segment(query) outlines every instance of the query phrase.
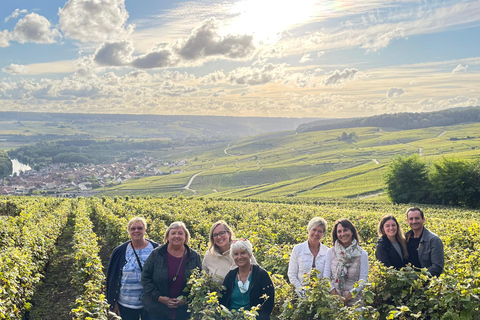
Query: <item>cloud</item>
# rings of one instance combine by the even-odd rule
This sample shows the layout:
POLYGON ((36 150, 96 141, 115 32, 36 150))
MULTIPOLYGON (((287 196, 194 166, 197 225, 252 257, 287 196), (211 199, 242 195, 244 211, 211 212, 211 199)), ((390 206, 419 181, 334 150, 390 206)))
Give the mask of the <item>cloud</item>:
POLYGON ((30 13, 23 18, 18 21, 12 32, 12 38, 20 43, 30 42, 41 43, 54 43, 56 42, 55 38, 61 36, 57 29, 51 29, 51 24, 46 18, 35 13, 30 13))
POLYGON ((0 47, 8 47, 9 45, 9 38, 10 36, 8 30, 2 30, 4 31, 0 31, 0 47))
POLYGON ((13 18, 14 19, 19 17, 20 15, 28 13, 28 10, 24 9, 21 10, 17 8, 12 14, 4 19, 5 24, 8 21, 13 18))
POLYGON ((133 67, 145 69, 154 68, 171 67, 176 65, 179 63, 179 59, 171 49, 169 48, 167 43, 162 43, 155 45, 151 52, 148 53, 135 58, 131 64, 133 67))
POLYGON ((233 70, 228 76, 228 81, 232 83, 238 84, 259 85, 264 84, 282 79, 286 74, 285 68, 287 64, 283 64, 275 65, 270 63, 270 64, 265 65, 261 68, 250 68, 244 67, 233 70))
POLYGON ((405 37, 404 30, 403 28, 397 28, 395 29, 387 32, 381 33, 374 35, 372 39, 367 39, 366 42, 360 47, 373 51, 377 51, 380 49, 385 48, 389 45, 391 41, 397 38, 403 38, 405 37))
POLYGON ((299 61, 300 63, 304 63, 307 62, 312 61, 311 55, 309 52, 308 54, 304 54, 299 61))
POLYGON ((462 66, 462 64, 458 64, 452 71, 453 74, 462 72, 466 72, 468 67, 468 65, 462 66))
POLYGON ((25 74, 29 72, 29 67, 27 66, 15 64, 10 64, 12 65, 2 68, 3 73, 4 72, 12 75, 16 75, 25 74))
POLYGON ((67 37, 85 42, 100 42, 108 40, 114 40, 125 39, 127 35, 133 31, 134 25, 125 25, 129 16, 125 6, 124 0, 105 0, 101 1, 95 0, 70 0, 58 11, 60 28, 67 37))
POLYGON ((345 68, 341 73, 338 69, 336 70, 329 76, 324 80, 324 85, 326 86, 339 84, 340 83, 349 81, 354 79, 358 71, 356 68, 345 68))
POLYGON ((394 98, 399 97, 405 94, 406 93, 404 89, 400 88, 393 87, 389 89, 388 89, 386 94, 387 98, 394 98))
POLYGON ((113 42, 107 42, 102 44, 96 51, 94 57, 94 61, 98 64, 104 66, 123 66, 128 64, 132 60, 131 56, 134 50, 133 44, 130 41, 124 40, 123 41, 113 42))
POLYGON ((216 71, 212 73, 210 73, 205 76, 199 79, 202 84, 216 84, 225 79, 226 76, 225 75, 223 71, 223 70, 219 71, 216 71))
POLYGON ((184 60, 194 60, 212 56, 223 57, 233 59, 240 59, 250 56, 255 48, 253 41, 253 37, 248 35, 241 35, 237 36, 233 35, 221 36, 219 31, 222 27, 222 23, 214 18, 204 21, 200 26, 195 28, 190 35, 185 41, 179 41, 175 46, 176 51, 184 60))

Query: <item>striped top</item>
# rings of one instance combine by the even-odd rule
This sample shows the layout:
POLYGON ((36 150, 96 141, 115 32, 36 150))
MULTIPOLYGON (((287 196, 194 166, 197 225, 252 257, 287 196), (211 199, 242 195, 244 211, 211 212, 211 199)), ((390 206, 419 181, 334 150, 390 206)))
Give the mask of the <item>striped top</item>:
MULTIPOLYGON (((141 271, 139 265, 132 247, 128 244, 126 251, 126 257, 125 255, 126 263, 122 270, 122 275, 120 291, 118 301, 118 303, 125 307, 133 309, 139 309, 143 308, 143 288, 141 284, 141 271)), ((150 242, 145 248, 137 250, 136 251, 142 265, 143 266, 146 260, 154 248, 150 242)))

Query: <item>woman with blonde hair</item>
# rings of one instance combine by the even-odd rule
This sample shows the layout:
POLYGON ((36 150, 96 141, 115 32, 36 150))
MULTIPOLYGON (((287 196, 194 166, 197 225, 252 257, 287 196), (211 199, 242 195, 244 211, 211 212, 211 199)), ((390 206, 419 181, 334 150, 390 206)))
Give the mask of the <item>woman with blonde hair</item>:
POLYGON ((405 237, 401 227, 396 219, 393 215, 385 215, 380 221, 378 227, 378 239, 375 253, 377 260, 381 261, 386 267, 394 267, 395 269, 399 269, 405 266, 408 261, 408 254, 405 237))
MULTIPOLYGON (((236 268, 236 264, 230 254, 230 248, 232 243, 235 239, 235 233, 227 223, 223 220, 219 220, 212 225, 209 236, 209 247, 205 253, 202 265, 202 269, 213 276, 214 280, 221 284, 222 282, 228 272, 236 268)), ((256 264, 255 258, 252 254, 252 264, 256 264)))

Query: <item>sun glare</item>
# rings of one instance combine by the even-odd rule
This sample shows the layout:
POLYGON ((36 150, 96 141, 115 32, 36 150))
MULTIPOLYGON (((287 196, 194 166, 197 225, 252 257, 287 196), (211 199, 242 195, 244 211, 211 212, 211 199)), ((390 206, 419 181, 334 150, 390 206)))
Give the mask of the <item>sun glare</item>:
POLYGON ((305 22, 312 16, 315 2, 314 0, 298 0, 294 1, 272 0, 246 0, 237 2, 233 9, 233 14, 237 16, 231 23, 228 29, 231 34, 253 34, 256 41, 261 42, 273 43, 278 40, 282 32, 305 22))

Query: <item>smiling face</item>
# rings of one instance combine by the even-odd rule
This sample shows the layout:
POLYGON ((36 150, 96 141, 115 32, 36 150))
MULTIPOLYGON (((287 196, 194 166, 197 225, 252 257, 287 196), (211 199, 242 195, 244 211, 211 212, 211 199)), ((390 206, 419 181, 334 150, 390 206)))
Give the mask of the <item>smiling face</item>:
POLYGON ((230 248, 230 234, 226 229, 224 225, 220 224, 213 230, 212 238, 213 236, 214 243, 215 245, 218 249, 220 253, 222 253, 226 251, 230 248))
POLYGON ((131 239, 134 240, 140 240, 144 238, 146 231, 144 226, 142 222, 134 222, 129 228, 129 234, 131 239))
POLYGON ((184 229, 181 227, 177 228, 175 228, 170 230, 168 236, 168 240, 171 245, 176 246, 182 246, 185 244, 186 236, 184 229))
POLYGON ((398 227, 396 222, 392 219, 388 220, 384 223, 383 228, 385 235, 389 238, 395 238, 397 234, 398 230, 398 227))
POLYGON ((344 228, 341 223, 339 223, 336 230, 338 239, 344 247, 347 247, 351 245, 352 243, 353 235, 352 231, 348 228, 344 228))
POLYGON ((413 210, 408 212, 407 217, 407 221, 411 228, 414 232, 421 232, 422 229, 423 231, 424 222, 425 224, 425 220, 424 216, 423 219, 419 210, 413 210))
POLYGON ((308 236, 308 239, 309 243, 313 244, 317 244, 320 242, 324 235, 325 231, 323 227, 324 226, 319 225, 310 229, 308 236))
POLYGON ((238 267, 249 267, 250 265, 250 259, 251 257, 247 250, 243 249, 237 249, 239 250, 235 250, 232 255, 234 260, 234 261, 238 267))

